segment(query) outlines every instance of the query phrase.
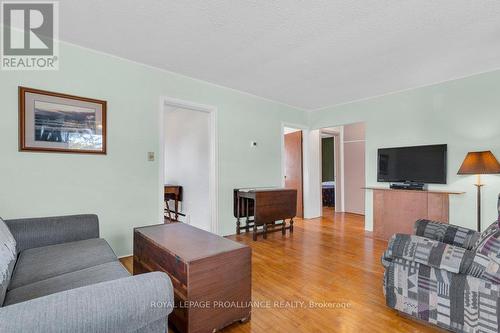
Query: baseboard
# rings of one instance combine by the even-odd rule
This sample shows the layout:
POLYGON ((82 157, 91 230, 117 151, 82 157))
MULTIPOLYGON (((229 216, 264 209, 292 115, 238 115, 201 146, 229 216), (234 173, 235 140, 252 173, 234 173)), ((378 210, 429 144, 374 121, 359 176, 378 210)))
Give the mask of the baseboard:
POLYGON ((131 255, 127 255, 118 257, 118 259, 125 259, 131 257, 133 257, 133 254, 129 254, 131 255))

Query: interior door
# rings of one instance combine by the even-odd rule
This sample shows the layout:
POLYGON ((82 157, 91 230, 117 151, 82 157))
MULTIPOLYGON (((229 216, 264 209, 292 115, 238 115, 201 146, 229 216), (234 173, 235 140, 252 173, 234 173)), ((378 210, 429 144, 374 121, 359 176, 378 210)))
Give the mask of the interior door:
POLYGON ((297 131, 284 135, 285 167, 285 188, 293 189, 297 189, 297 217, 303 217, 303 192, 302 147, 302 131, 297 131))

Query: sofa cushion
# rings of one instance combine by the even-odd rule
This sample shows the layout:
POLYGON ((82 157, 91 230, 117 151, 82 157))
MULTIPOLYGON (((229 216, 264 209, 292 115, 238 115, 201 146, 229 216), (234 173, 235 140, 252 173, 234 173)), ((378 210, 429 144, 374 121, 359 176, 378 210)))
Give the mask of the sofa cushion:
POLYGON ((76 271, 109 262, 116 261, 117 257, 104 239, 98 239, 96 238, 79 241, 47 246, 25 250, 20 253, 8 290, 11 290, 26 285, 51 278, 59 275, 76 271))
POLYGON ((17 255, 16 250, 16 242, 10 231, 4 221, 0 217, 0 306, 3 304, 6 292, 9 285, 14 267, 16 260, 17 255))
POLYGON ((68 273, 56 276, 48 279, 23 286, 9 291, 6 296, 5 302, 5 306, 52 294, 89 285, 130 276, 127 270, 117 261, 113 261, 99 265, 68 273))

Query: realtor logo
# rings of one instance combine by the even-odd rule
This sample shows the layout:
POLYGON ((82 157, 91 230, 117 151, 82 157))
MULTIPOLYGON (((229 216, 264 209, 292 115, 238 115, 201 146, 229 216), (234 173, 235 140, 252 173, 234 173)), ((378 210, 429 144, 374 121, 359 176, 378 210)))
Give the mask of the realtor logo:
POLYGON ((58 70, 58 2, 20 2, 6 1, 1 4, 2 11, 1 14, 2 39, 1 46, 1 70, 58 70))

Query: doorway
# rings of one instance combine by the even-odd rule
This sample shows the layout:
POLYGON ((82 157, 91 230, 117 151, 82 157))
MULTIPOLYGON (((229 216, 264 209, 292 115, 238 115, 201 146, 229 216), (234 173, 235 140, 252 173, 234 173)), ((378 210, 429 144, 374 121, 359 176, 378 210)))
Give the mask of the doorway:
POLYGON ((323 214, 329 215, 334 212, 344 212, 365 215, 365 123, 354 123, 341 126, 331 127, 321 129, 321 166, 322 170, 321 175, 321 201, 323 214))
MULTIPOLYGON (((216 108, 173 99, 163 98, 160 116, 160 192, 161 207, 164 208, 167 204, 172 210, 175 205, 171 200, 165 201, 165 188, 174 186, 181 187, 181 200, 178 205, 178 221, 190 224, 201 229, 217 233, 217 159, 216 108)), ((164 216, 162 208, 162 222, 164 216)))
POLYGON ((335 164, 338 159, 335 159, 335 149, 336 142, 338 141, 338 133, 327 131, 321 131, 321 160, 322 192, 321 194, 323 210, 324 215, 331 215, 335 212, 336 199, 335 190, 337 177, 336 172, 338 168, 335 164))
POLYGON ((300 128, 284 127, 283 130, 283 137, 284 153, 283 157, 284 167, 283 173, 284 179, 284 187, 288 189, 297 189, 297 217, 304 218, 303 193, 303 132, 300 128))

